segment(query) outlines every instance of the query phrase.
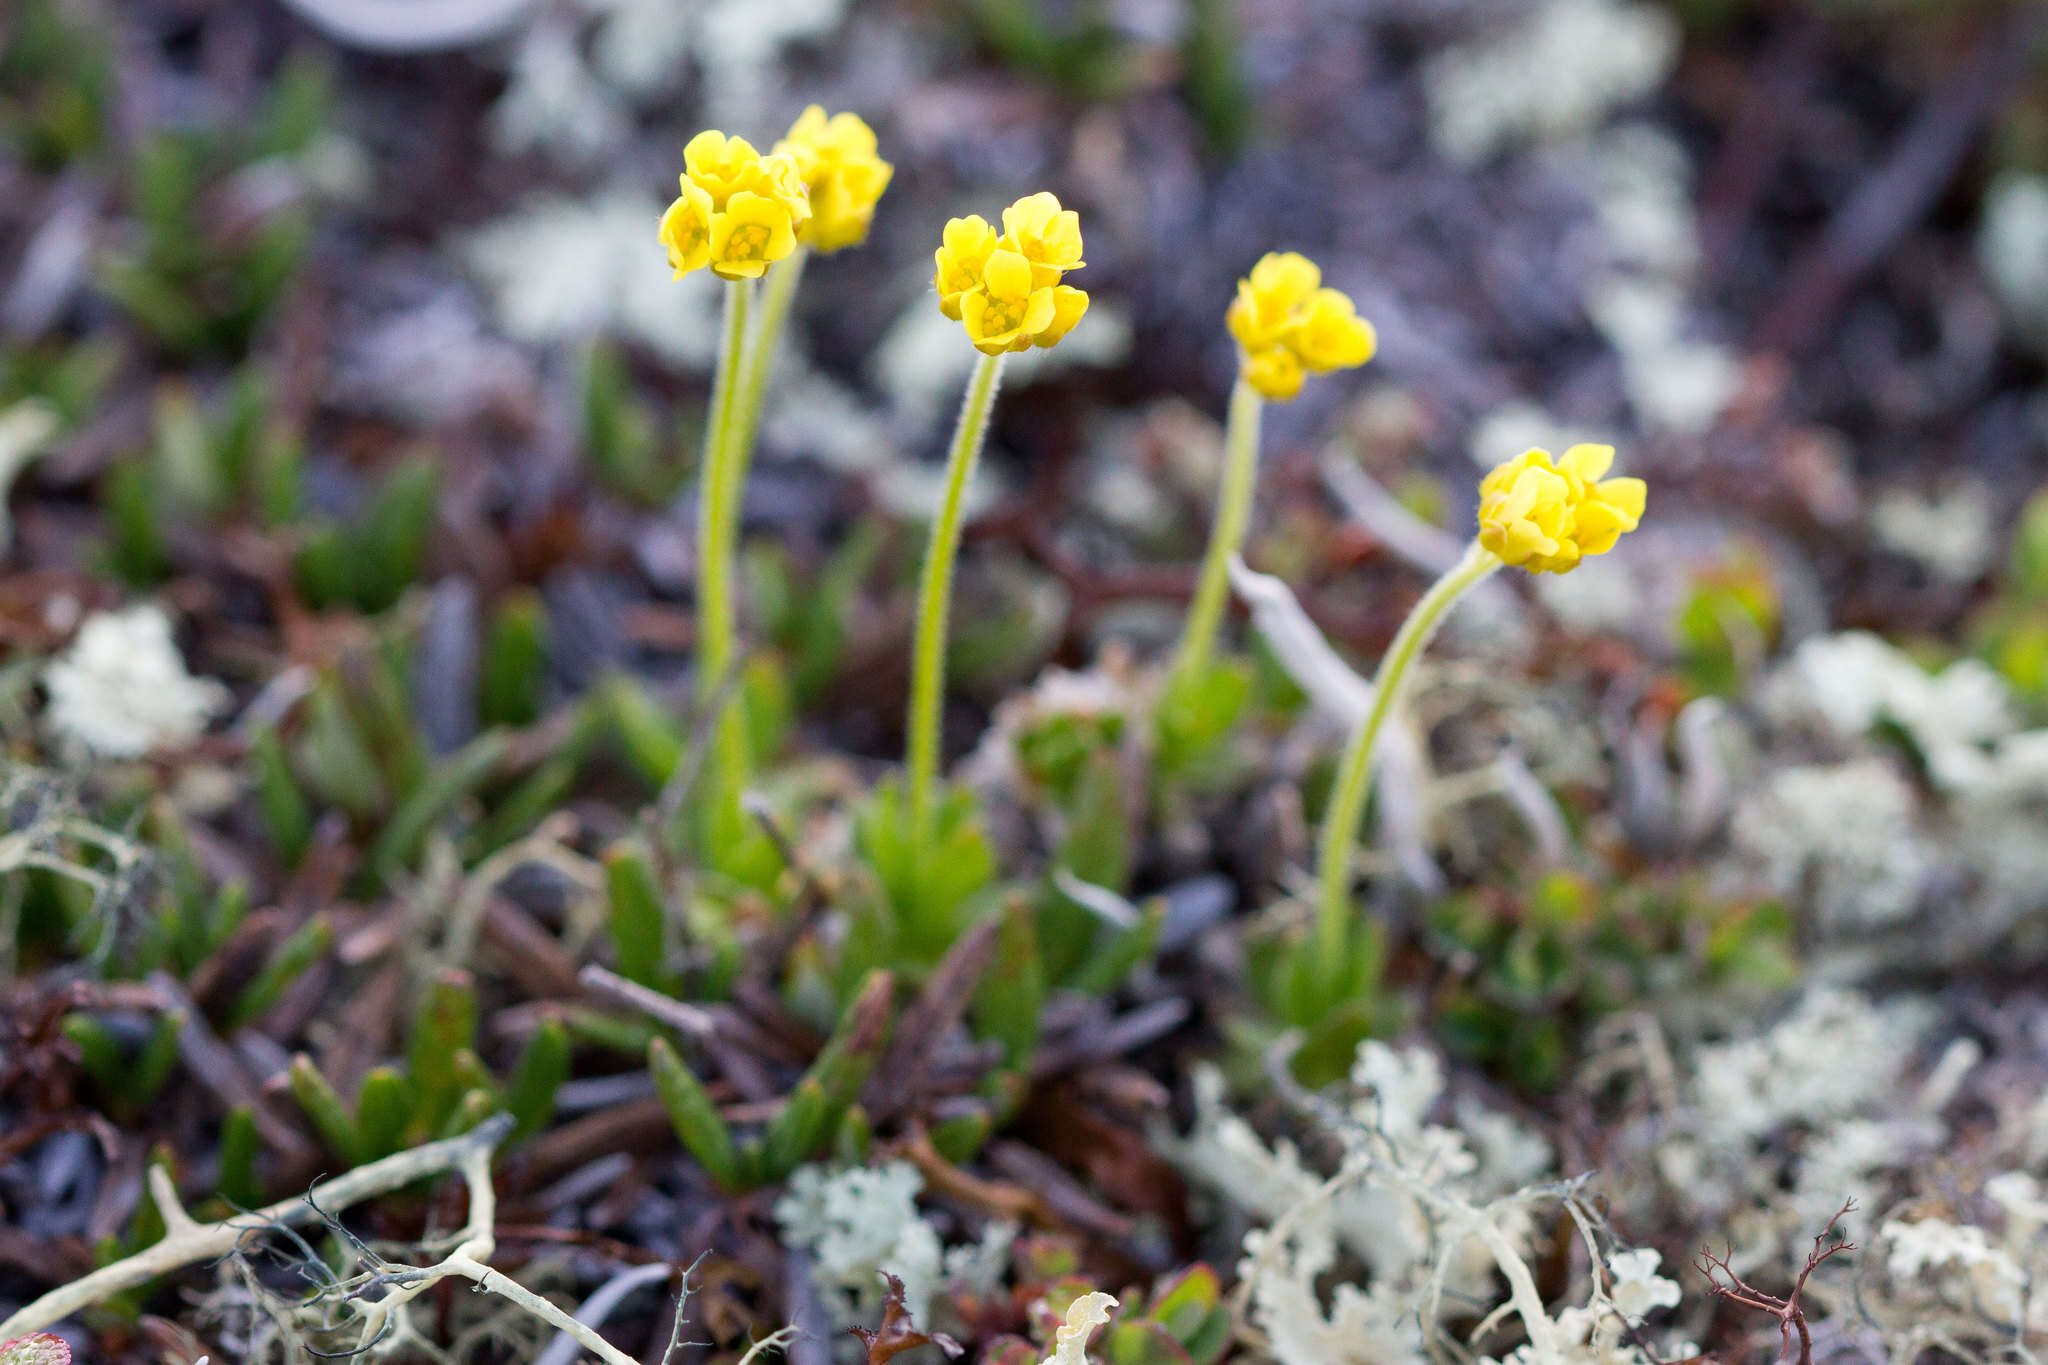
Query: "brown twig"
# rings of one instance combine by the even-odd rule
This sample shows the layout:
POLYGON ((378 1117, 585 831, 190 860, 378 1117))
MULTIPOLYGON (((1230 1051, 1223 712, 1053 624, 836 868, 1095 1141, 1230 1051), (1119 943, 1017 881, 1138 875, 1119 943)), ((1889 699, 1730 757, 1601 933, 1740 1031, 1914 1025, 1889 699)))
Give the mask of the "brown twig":
POLYGON ((1711 1293, 1737 1305, 1777 1317, 1781 1334, 1781 1359, 1791 1359, 1791 1335, 1796 1331, 1800 1345, 1797 1365, 1812 1365, 1812 1343, 1801 1300, 1808 1279, 1819 1265, 1839 1253, 1856 1250, 1855 1244, 1844 1241, 1826 1244, 1842 1218, 1857 1207, 1852 1197, 1838 1210, 1814 1240, 1814 1246, 1787 1295, 1781 1298, 1759 1291, 1736 1275, 1729 1266, 1729 1248, 1718 1257, 1703 1247, 1696 1265, 1707 1279, 1711 1293), (1727 1277, 1725 1285, 1718 1276, 1727 1277))

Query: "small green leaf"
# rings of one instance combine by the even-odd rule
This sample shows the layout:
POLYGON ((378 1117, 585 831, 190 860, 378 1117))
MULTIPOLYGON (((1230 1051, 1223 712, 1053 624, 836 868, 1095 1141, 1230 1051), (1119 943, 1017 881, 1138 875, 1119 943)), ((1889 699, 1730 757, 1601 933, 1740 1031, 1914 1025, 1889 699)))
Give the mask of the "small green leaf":
POLYGON ((228 1015, 227 1026, 229 1031, 249 1025, 273 1006, 295 980, 331 947, 334 934, 332 923, 325 914, 316 914, 273 950, 263 967, 238 996, 228 1015))
POLYGON ((365 1144, 357 1123, 331 1085, 319 1071, 309 1056, 302 1053, 293 1058, 290 1069, 290 1085, 295 1098, 329 1149, 350 1166, 359 1165, 370 1159, 365 1153, 365 1144))
POLYGON ((235 1105, 229 1109, 222 1121, 217 1186, 220 1195, 238 1210, 254 1209, 261 1204, 263 1191, 256 1169, 259 1141, 252 1109, 247 1105, 235 1105))
POLYGON ((414 864, 431 828, 457 804, 493 776, 505 754, 507 740, 502 732, 490 731, 478 736, 446 759, 404 799, 374 844, 369 857, 369 872, 377 887, 387 885, 393 875, 414 864))
POLYGON ((258 727, 250 738, 249 752, 258 807, 273 848, 287 867, 296 868, 310 844, 313 824, 312 815, 274 730, 267 725, 258 727))
POLYGON ((392 1154, 405 1146, 408 1128, 413 1122, 418 1104, 417 1090, 395 1067, 380 1064, 365 1074, 358 1090, 356 1124, 365 1160, 374 1160, 392 1154))
POLYGON ((485 726, 523 726, 532 723, 540 713, 545 687, 549 644, 547 611, 538 594, 528 591, 511 594, 502 601, 492 617, 481 653, 478 692, 479 712, 485 726))
POLYGON ((609 928, 621 975, 638 984, 657 990, 664 989, 666 949, 665 915, 662 895, 644 845, 630 838, 614 844, 604 854, 609 928))
POLYGON ((505 1108, 514 1116, 515 1126, 510 1142, 522 1142, 543 1131, 554 1114, 558 1089, 568 1079, 571 1067, 571 1046, 568 1028, 559 1017, 543 1018, 521 1054, 505 1098, 505 1108))
POLYGON ((746 1186, 740 1155, 727 1124, 699 1081, 666 1040, 658 1037, 648 1047, 648 1064, 658 1093, 682 1143, 721 1190, 734 1194, 746 1186))
POLYGON ((458 1054, 474 1049, 478 1008, 473 984, 467 973, 450 968, 429 985, 414 1022, 408 1052, 408 1073, 417 1089, 420 1119, 428 1130, 437 1130, 461 1097, 462 1085, 456 1062, 458 1054))
POLYGON ((817 1151, 826 1139, 832 1114, 832 1103, 824 1087, 814 1077, 802 1077, 786 1100, 783 1108, 767 1126, 763 1135, 761 1176, 768 1184, 780 1181, 817 1151))

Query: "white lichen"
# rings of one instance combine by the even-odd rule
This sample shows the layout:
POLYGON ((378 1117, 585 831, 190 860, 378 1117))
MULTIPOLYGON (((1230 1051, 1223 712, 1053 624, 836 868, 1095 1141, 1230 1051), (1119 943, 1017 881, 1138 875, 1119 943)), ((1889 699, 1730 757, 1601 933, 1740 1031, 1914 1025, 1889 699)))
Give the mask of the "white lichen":
POLYGON ((1781 727, 1818 726, 1841 739, 1861 738, 1883 721, 1896 726, 1913 742, 1939 785, 1954 789, 1982 779, 1990 761, 1988 746, 2017 729, 2016 709, 2005 682, 1982 661, 1964 658, 1933 674, 1874 633, 1851 631, 1808 639, 1765 682, 1758 697, 1766 714, 1781 727))
POLYGON ((2011 172, 1996 179, 1987 194, 1976 247, 1982 270, 2018 335, 2043 354, 2048 354, 2048 176, 2011 172))
POLYGON ((1937 496, 1924 496, 1905 488, 1890 488, 1879 496, 1871 512, 1871 529, 1887 549, 1919 562, 1938 581, 1966 585, 1981 577, 1990 566, 1994 548, 1994 509, 1989 491, 1982 483, 1964 482, 1937 496))
POLYGON ((1738 852, 1757 866, 1772 893, 1806 907, 1823 931, 1836 933, 1889 925, 1908 917, 1918 904, 1935 862, 1915 829, 1915 793, 1890 765, 1874 757, 1836 765, 1793 766, 1776 771, 1737 805, 1729 833, 1738 852))
POLYGON ((674 282, 660 250, 651 244, 648 224, 658 219, 663 205, 637 191, 615 191, 592 198, 540 197, 462 240, 457 248, 464 261, 491 289, 500 326, 514 338, 539 345, 581 340, 611 332, 646 345, 677 364, 707 369, 713 359, 718 331, 718 281, 705 271, 674 282))
POLYGON ((1474 164, 1517 143, 1565 139, 1595 129, 1610 110, 1660 87, 1676 59, 1680 34, 1675 18, 1659 8, 1610 0, 1548 0, 1518 22, 1480 42, 1450 49, 1432 60, 1425 71, 1432 141, 1445 157, 1460 164, 1474 164))
POLYGON ((65 747, 103 758, 130 759, 196 738, 229 701, 226 689, 217 682, 189 674, 175 643, 169 618, 154 604, 142 604, 121 610, 94 614, 85 621, 68 650, 45 666, 42 679, 49 699, 44 721, 65 747))
POLYGON ((910 1163, 895 1161, 872 1167, 831 1168, 814 1164, 798 1167, 773 1211, 785 1240, 811 1257, 815 1284, 837 1324, 846 1326, 870 1322, 883 1297, 886 1275, 903 1283, 905 1306, 918 1326, 930 1328, 939 1290, 947 1287, 981 1296, 994 1292, 1009 1269, 1010 1251, 1019 1229, 1011 1222, 991 1221, 977 1238, 946 1248, 937 1230, 916 1206, 924 1179, 910 1163))

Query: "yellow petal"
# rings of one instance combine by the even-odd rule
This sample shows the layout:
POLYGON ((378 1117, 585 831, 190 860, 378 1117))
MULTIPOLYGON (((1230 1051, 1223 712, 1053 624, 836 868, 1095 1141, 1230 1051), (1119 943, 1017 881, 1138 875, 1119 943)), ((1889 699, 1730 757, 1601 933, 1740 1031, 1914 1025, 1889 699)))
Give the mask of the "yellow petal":
POLYGON ((1557 463, 1559 468, 1590 484, 1600 479, 1612 465, 1615 455, 1612 445, 1581 443, 1567 449, 1557 463))
POLYGON ((1023 297, 1031 292, 1033 280, 1031 265, 1023 255, 1008 249, 998 249, 989 256, 983 268, 983 279, 986 288, 997 297, 1023 297))

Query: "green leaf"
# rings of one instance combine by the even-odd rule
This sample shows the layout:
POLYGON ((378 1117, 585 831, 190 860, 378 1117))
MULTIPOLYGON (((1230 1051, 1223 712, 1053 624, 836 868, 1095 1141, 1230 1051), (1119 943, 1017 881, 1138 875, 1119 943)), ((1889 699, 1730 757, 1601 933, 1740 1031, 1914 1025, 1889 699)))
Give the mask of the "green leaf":
POLYGON ((126 1058, 113 1032, 93 1015, 82 1012, 66 1014, 61 1026, 64 1036, 79 1052, 81 1068, 109 1095, 120 1095, 126 1058))
POLYGON ((369 822, 385 808, 387 797, 383 776, 359 725, 349 713, 333 675, 324 676, 307 699, 305 725, 295 745, 295 770, 305 775, 308 784, 321 799, 342 808, 357 821, 369 822))
POLYGON ((485 726, 522 726, 532 723, 541 711, 549 647, 547 610, 537 593, 526 591, 508 595, 493 613, 481 654, 479 684, 479 711, 485 726))
POLYGON ((807 1076, 801 1078, 786 1100, 782 1109, 767 1126, 763 1135, 761 1176, 767 1183, 779 1182, 820 1148, 828 1137, 833 1104, 823 1085, 817 1079, 807 1076))
POLYGON ((857 850, 880 882, 895 920, 900 949, 914 964, 934 964, 974 916, 970 901, 995 882, 996 855, 983 830, 976 797, 969 788, 950 788, 941 796, 929 843, 921 845, 909 828, 901 783, 891 778, 879 785, 868 805, 856 816, 855 837, 857 850))
POLYGON ((1252 693, 1254 670, 1248 660, 1216 659, 1204 673, 1175 676, 1161 695, 1155 711, 1156 755, 1160 771, 1168 776, 1200 784, 1212 783, 1220 774, 1226 757, 1223 742, 1243 713, 1252 693))
POLYGON ((971 1161, 980 1151, 994 1131, 993 1117, 986 1109, 976 1106, 936 1121, 930 1126, 929 1135, 934 1149, 947 1161, 957 1165, 971 1161))
POLYGON ((1012 1067, 1027 1068, 1038 1044, 1047 986, 1041 960, 1035 921, 1024 901, 1014 900, 1004 909, 1004 918, 992 960, 977 989, 971 1007, 977 1036, 994 1040, 1002 1046, 1005 1062, 1012 1067))
POLYGON ((1056 860, 1081 880, 1121 893, 1128 884, 1133 837, 1121 754, 1099 749, 1088 756, 1076 774, 1073 794, 1064 811, 1065 826, 1056 860))
POLYGON ((364 1159, 375 1160, 401 1150, 406 1144, 408 1127, 413 1123, 418 1105, 418 1093, 415 1086, 393 1066, 379 1065, 365 1074, 358 1090, 356 1123, 364 1159))
POLYGON ((658 705, 640 681, 622 673, 605 680, 603 694, 613 731, 630 766, 652 790, 660 790, 673 775, 687 746, 682 726, 666 707, 658 705))
POLYGON ((2035 491, 2023 508, 2013 538, 2009 574, 2013 592, 2023 599, 2034 602, 2048 601, 2048 486, 2035 491))
POLYGON ((271 1008, 297 978, 331 948, 334 932, 332 924, 325 914, 316 914, 273 950, 263 967, 238 996, 228 1015, 227 1026, 229 1031, 249 1025, 271 1008))
POLYGON ((837 1113, 854 1103, 887 1042, 893 1021, 894 977, 886 970, 875 970, 864 979, 851 1004, 845 1008, 834 1031, 805 1074, 823 1087, 837 1113))
POLYGON ((266 724, 255 729, 248 744, 252 775, 259 811, 273 848, 287 868, 296 868, 310 845, 313 825, 312 815, 275 731, 266 724))
POLYGON ((1141 908, 1139 923, 1116 934, 1109 942, 1090 955, 1068 984, 1071 989, 1087 994, 1106 995, 1120 986, 1135 967, 1152 956, 1165 918, 1166 906, 1163 899, 1155 899, 1141 908))
POLYGON ((137 1112, 145 1108, 161 1093, 177 1063, 179 1055, 178 1044, 184 1021, 183 1014, 168 1012, 160 1015, 150 1035, 121 1080, 118 1092, 137 1112))
POLYGON ((289 1075, 293 1095, 331 1152, 350 1166, 360 1165, 371 1158, 365 1155, 365 1145, 358 1124, 331 1085, 305 1053, 293 1057, 289 1075))
POLYGON ((572 1052, 568 1028, 559 1017, 543 1018, 521 1054, 505 1098, 505 1108, 514 1116, 515 1126, 510 1142, 523 1142, 544 1130, 555 1112, 557 1092, 570 1075, 572 1052))
POLYGON ((492 778, 505 754, 507 741, 503 732, 488 730, 442 761, 402 802, 372 847, 368 862, 368 871, 376 887, 388 885, 392 877, 415 862, 429 832, 456 804, 492 778))
POLYGON ((648 1048, 648 1064, 658 1093, 670 1117, 680 1141, 722 1191, 736 1194, 746 1185, 738 1151, 726 1123, 700 1082, 665 1039, 657 1037, 648 1048))
POLYGON ((145 465, 133 460, 114 465, 108 472, 101 491, 109 535, 108 556, 110 569, 120 578, 135 586, 148 586, 162 580, 170 571, 165 522, 169 516, 156 495, 154 476, 145 465))
POLYGON ((633 838, 616 843, 604 853, 609 928, 620 974, 632 982, 657 990, 665 990, 666 931, 664 901, 644 845, 633 838))
POLYGON ((259 1140, 252 1109, 248 1105, 238 1104, 228 1110, 222 1121, 217 1186, 220 1195, 238 1210, 253 1210, 262 1203, 263 1190, 257 1172, 259 1140))
POLYGON ((467 973, 452 969, 444 971, 428 988, 416 1016, 408 1047, 408 1072, 418 1091, 421 1120, 429 1131, 438 1129, 461 1096, 461 1077, 457 1070, 457 1055, 474 1049, 478 1010, 474 986, 467 973))

